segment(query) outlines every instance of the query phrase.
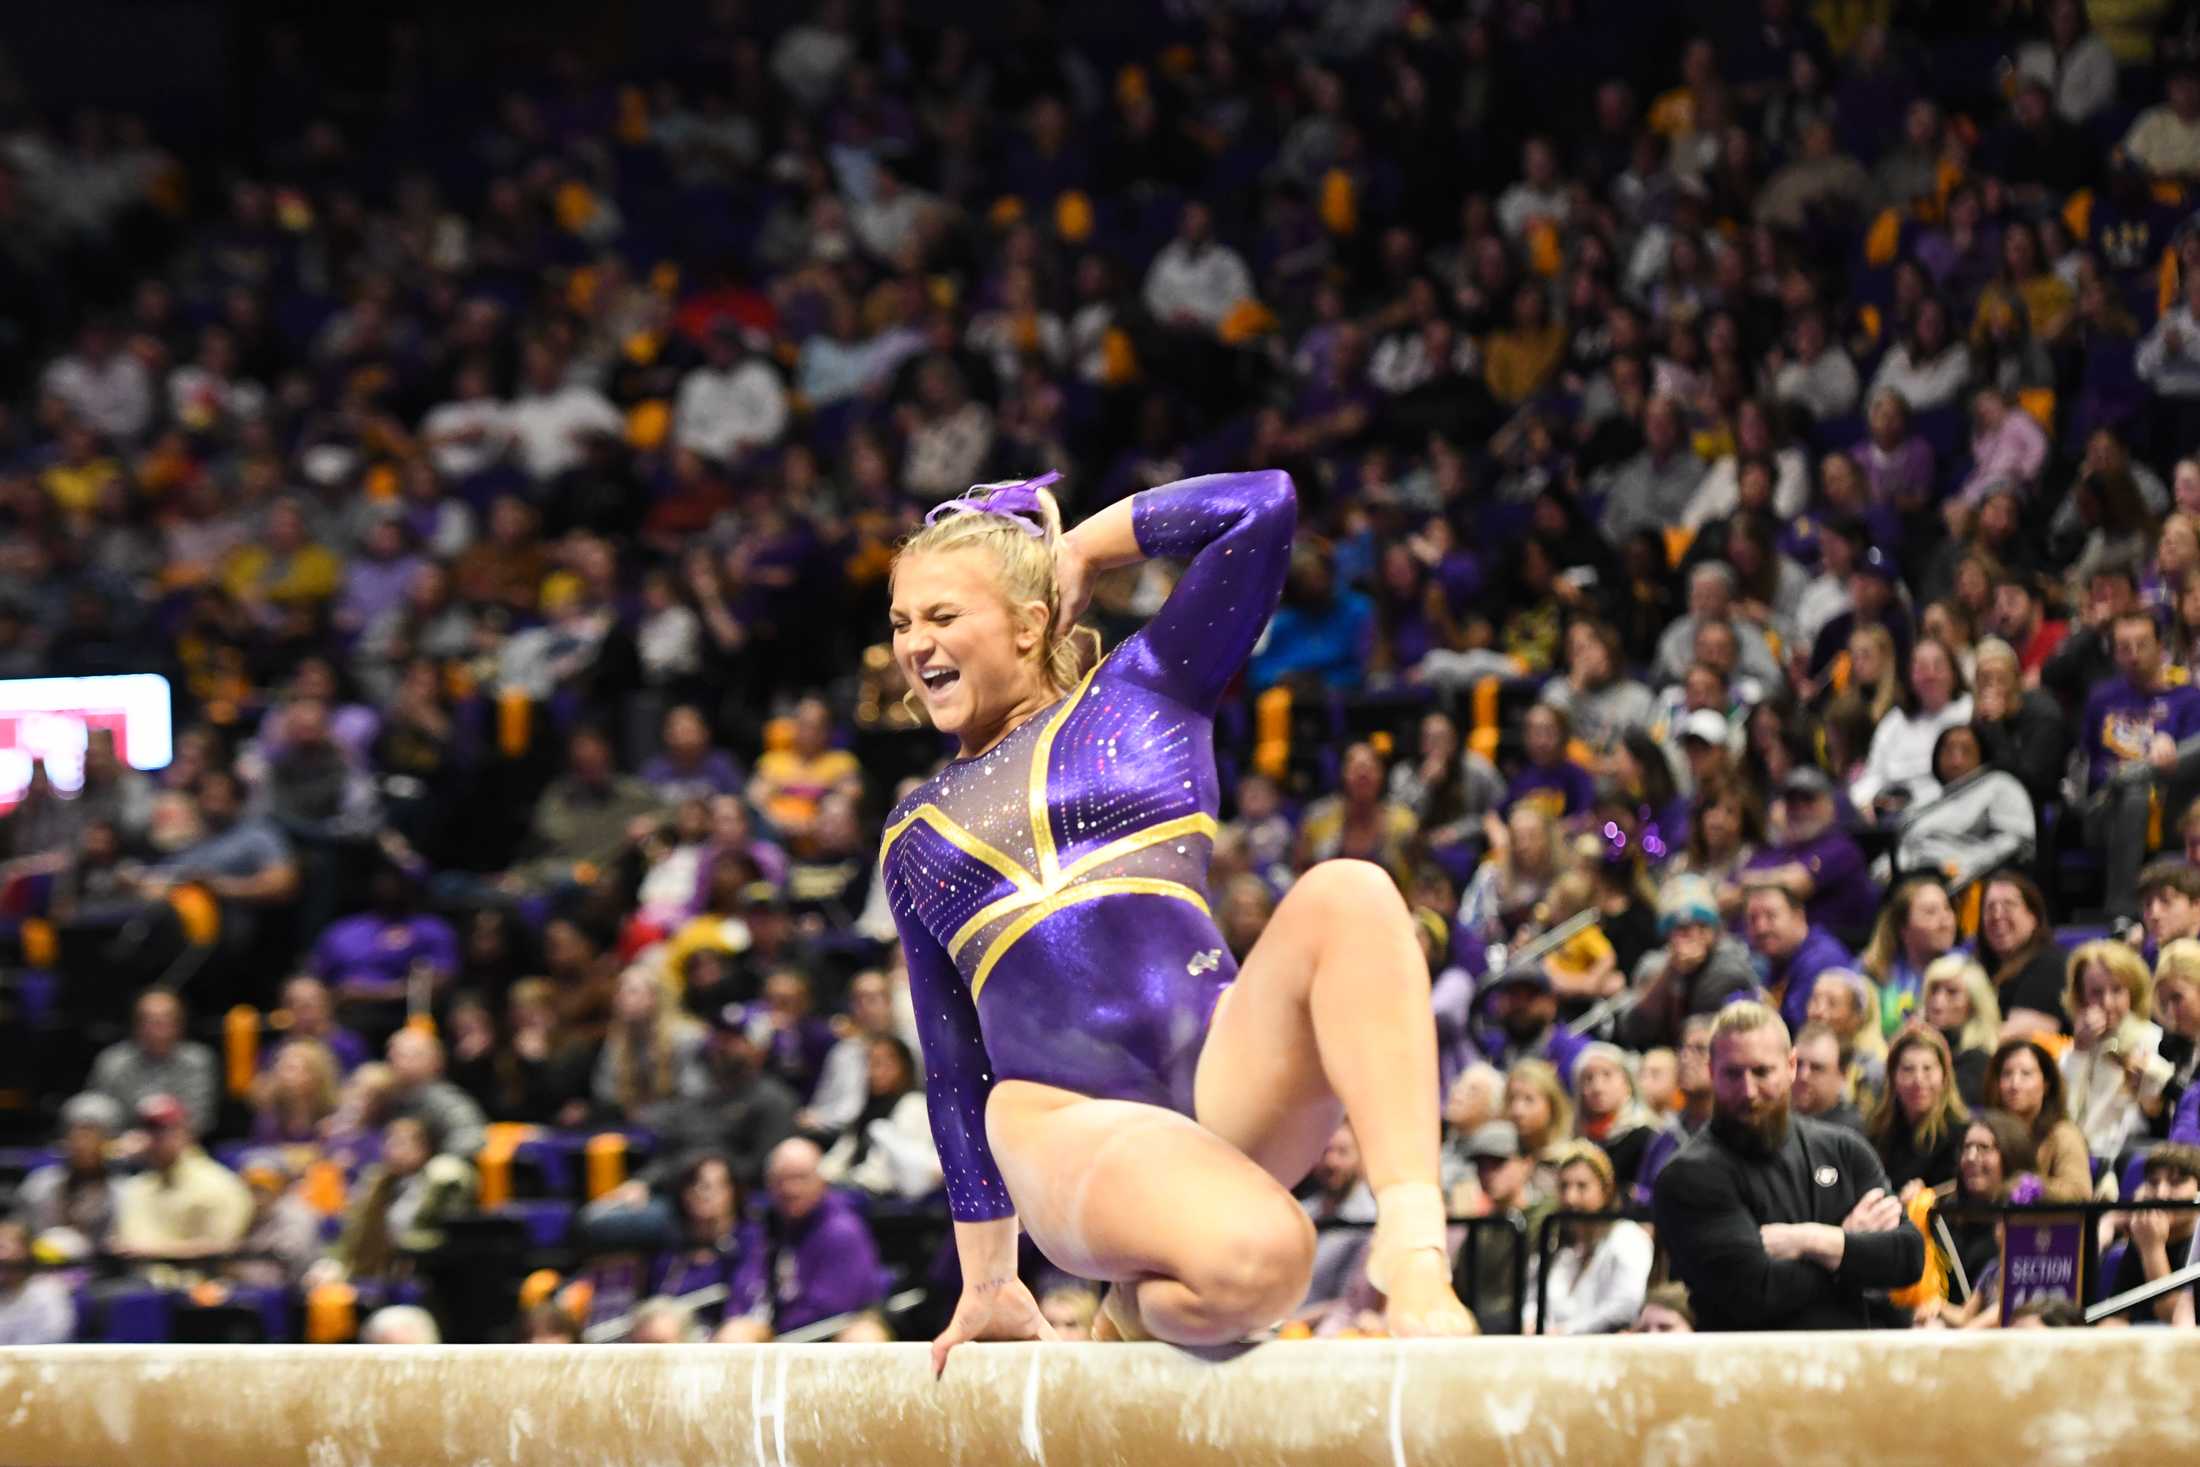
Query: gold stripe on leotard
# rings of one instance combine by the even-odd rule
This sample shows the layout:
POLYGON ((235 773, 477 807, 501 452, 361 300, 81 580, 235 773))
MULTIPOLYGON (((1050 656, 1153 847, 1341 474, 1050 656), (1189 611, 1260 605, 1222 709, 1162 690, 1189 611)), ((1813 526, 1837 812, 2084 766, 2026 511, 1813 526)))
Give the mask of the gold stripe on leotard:
POLYGON ((1047 897, 1033 904, 994 937, 972 978, 970 988, 974 1002, 994 968, 1016 942, 1047 917, 1072 906, 1115 895, 1154 895, 1185 901, 1207 915, 1212 916, 1204 896, 1185 884, 1160 878, 1127 876, 1096 879, 1047 897))
POLYGON ((1201 812, 1165 821, 1132 832, 1079 858, 1061 873, 1060 881, 1066 884, 1087 872, 1150 846, 1193 835, 1202 835, 1212 841, 1217 835, 1217 823, 1211 815, 1201 812))
POLYGON ((1218 830, 1215 819, 1204 813, 1194 813, 1133 832, 1081 857, 1061 872, 1059 878, 1044 891, 1017 890, 988 904, 962 925, 947 945, 950 956, 956 956, 991 923, 1069 887, 1072 883, 1089 872, 1147 847, 1188 836, 1201 835, 1213 841, 1218 830))
POLYGON ((896 841, 912 824, 923 823, 959 850, 981 862, 1013 883, 1019 890, 1029 892, 1035 897, 1043 894, 1039 880, 1021 864, 965 829, 934 804, 923 804, 886 830, 882 839, 878 868, 883 876, 887 857, 896 841))
POLYGON ((1097 666, 1080 681, 1078 686, 1047 721, 1034 745, 1028 779, 1028 807, 1041 881, 1051 887, 1060 880, 1057 854, 1052 832, 1048 796, 1048 773, 1052 745, 1058 733, 1089 689, 1098 670, 1097 666))

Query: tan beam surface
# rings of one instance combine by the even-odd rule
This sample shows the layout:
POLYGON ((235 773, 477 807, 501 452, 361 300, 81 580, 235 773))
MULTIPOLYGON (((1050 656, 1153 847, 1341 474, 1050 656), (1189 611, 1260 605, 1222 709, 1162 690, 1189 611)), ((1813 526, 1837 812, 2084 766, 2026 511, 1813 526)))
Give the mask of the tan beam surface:
POLYGON ((1270 1345, 1218 1364, 1152 1345, 965 1346, 934 1383, 921 1346, 603 1347, 79 1347, 0 1351, 0 1467, 707 1467, 853 1467, 857 1464, 1035 1464, 1039 1467, 1164 1467, 1176 1463, 1280 1464, 1707 1463, 2200 1461, 2200 1413, 2191 1406, 2191 1382, 2200 1379, 2200 1333, 2154 1330, 1615 1338, 1577 1341, 1327 1342, 1270 1345))

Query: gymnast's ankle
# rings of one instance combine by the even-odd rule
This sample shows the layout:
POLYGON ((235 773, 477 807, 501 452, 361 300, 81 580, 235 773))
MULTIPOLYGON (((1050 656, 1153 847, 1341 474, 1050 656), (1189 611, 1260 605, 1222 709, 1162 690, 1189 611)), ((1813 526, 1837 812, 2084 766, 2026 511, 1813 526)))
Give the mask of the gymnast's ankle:
POLYGON ((1145 1327, 1137 1311, 1135 1281, 1111 1283, 1103 1294, 1100 1306, 1092 1325, 1092 1339, 1101 1342, 1132 1342, 1149 1341, 1155 1338, 1145 1327))
POLYGON ((1441 1189, 1433 1183, 1401 1183, 1382 1188, 1376 1194, 1377 1221, 1368 1254, 1367 1273, 1371 1284, 1386 1295, 1401 1265, 1420 1252, 1433 1252, 1440 1263, 1448 1259, 1446 1204, 1441 1189))

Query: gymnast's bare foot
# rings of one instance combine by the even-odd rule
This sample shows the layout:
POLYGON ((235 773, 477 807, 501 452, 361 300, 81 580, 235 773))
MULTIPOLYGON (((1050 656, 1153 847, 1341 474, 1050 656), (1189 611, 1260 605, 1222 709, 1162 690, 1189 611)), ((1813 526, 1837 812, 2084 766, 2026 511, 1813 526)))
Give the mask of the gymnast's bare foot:
POLYGON ((1473 1315, 1461 1304, 1453 1288, 1447 1256, 1441 1249, 1426 1248, 1403 1253, 1391 1260, 1386 1275, 1389 1287, 1385 1295, 1384 1323, 1392 1338, 1447 1337, 1473 1336, 1480 1332, 1473 1315))
POLYGON ((1144 1327, 1138 1317, 1134 1291, 1123 1283, 1110 1284, 1102 1297, 1101 1306, 1095 1314, 1090 1329, 1090 1338, 1096 1342, 1148 1341, 1154 1338, 1144 1327))

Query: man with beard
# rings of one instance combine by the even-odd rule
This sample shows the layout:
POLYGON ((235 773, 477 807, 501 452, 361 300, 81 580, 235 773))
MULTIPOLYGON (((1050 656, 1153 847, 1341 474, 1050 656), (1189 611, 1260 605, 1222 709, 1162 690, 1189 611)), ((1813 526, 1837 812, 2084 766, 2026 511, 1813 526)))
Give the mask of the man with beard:
POLYGON ((1915 1282, 1924 1269, 1924 1242, 1888 1189, 1885 1173, 1867 1141, 1850 1131, 1790 1114, 1796 1064, 1785 1025, 1769 1007, 1747 1001, 1727 1007, 1713 1025, 1711 1071, 1714 1110, 1710 1125, 1684 1146, 1659 1175, 1654 1191, 1656 1231, 1669 1247, 1673 1273, 1688 1285, 1701 1330, 1868 1328, 1874 1322, 1866 1291, 1898 1288, 1915 1282))
POLYGON ((1502 973, 1484 989, 1482 997, 1500 1030, 1498 1045, 1488 1058, 1501 1070, 1509 1070, 1519 1059, 1532 1058, 1549 1061, 1558 1071, 1561 1079, 1570 1084, 1574 1059, 1588 1041, 1565 1030, 1557 1023, 1558 1002, 1549 979, 1538 964, 1502 973))

